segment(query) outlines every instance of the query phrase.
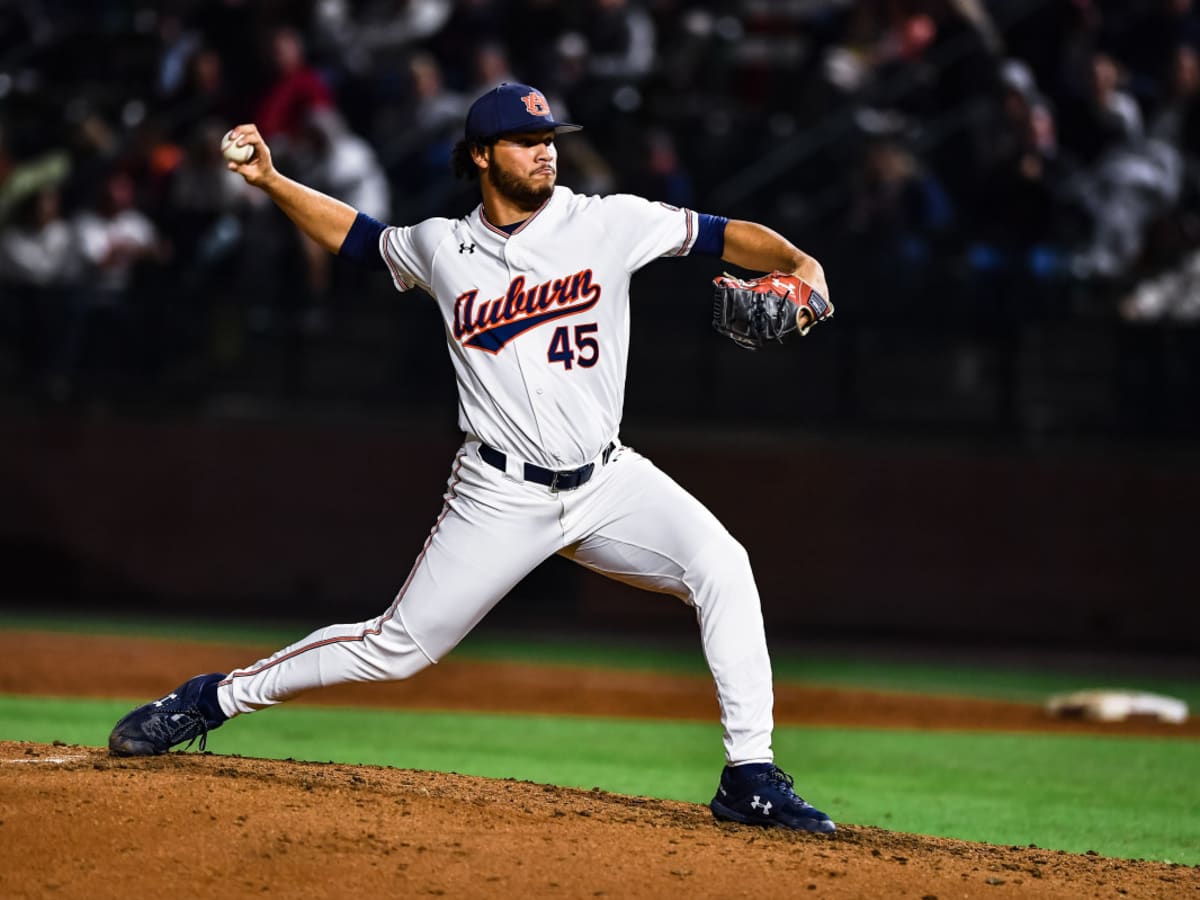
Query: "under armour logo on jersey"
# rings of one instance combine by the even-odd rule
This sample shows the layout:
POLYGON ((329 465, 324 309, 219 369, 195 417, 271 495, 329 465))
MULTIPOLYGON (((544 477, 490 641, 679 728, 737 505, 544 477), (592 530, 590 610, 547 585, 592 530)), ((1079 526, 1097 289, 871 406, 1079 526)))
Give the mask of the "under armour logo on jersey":
POLYGON ((156 707, 160 707, 164 704, 169 701, 177 698, 177 693, 171 693, 165 697, 160 700, 154 701, 153 705, 156 707))
POLYGON ((460 242, 459 248, 458 252, 461 254, 468 253, 474 254, 476 247, 475 243, 460 242))
POLYGON ((538 92, 534 91, 521 98, 525 105, 527 112, 532 115, 541 116, 550 116, 550 110, 549 106, 543 95, 538 92))
POLYGON ((602 293, 601 285, 592 283, 592 270, 586 269, 580 272, 527 288, 525 275, 514 278, 503 296, 477 303, 478 290, 467 291, 456 298, 453 334, 465 346, 497 353, 508 342, 526 331, 551 320, 582 312, 595 306, 602 293))
POLYGON ((759 795, 754 795, 751 805, 750 803, 751 808, 762 811, 764 815, 769 815, 773 804, 769 801, 761 802, 759 795))

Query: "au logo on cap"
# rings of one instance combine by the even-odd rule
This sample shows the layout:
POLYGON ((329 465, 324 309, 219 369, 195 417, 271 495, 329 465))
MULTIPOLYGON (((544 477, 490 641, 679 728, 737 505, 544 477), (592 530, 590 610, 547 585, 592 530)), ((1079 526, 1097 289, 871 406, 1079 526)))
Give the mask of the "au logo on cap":
POLYGON ((581 130, 581 126, 553 120, 550 104, 542 92, 536 88, 526 84, 505 82, 480 97, 471 105, 466 118, 463 136, 472 141, 491 139, 510 133, 552 130, 559 134, 581 130))
POLYGON ((536 91, 532 91, 521 98, 528 113, 539 116, 548 116, 550 113, 550 108, 543 95, 536 91))

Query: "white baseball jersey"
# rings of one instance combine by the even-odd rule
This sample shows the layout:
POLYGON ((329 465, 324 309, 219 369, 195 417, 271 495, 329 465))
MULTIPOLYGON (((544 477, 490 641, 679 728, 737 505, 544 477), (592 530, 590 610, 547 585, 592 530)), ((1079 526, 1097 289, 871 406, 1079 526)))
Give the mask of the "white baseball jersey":
POLYGON ((444 322, 458 386, 460 428, 489 445, 550 469, 574 468, 591 461, 617 433, 622 411, 629 339, 629 283, 631 274, 658 257, 687 255, 698 234, 698 214, 630 195, 582 196, 560 186, 543 206, 510 235, 488 222, 481 206, 463 219, 431 218, 413 226, 386 228, 379 245, 399 291, 421 286, 437 300, 444 322))

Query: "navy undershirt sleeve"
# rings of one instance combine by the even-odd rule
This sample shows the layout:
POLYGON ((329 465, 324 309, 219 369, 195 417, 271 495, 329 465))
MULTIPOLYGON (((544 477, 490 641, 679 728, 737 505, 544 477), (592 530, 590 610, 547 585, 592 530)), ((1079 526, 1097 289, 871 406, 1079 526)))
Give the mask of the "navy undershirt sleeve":
POLYGON ((360 211, 338 251, 338 256, 351 262, 368 267, 386 269, 386 263, 379 251, 379 238, 386 225, 360 211))
POLYGON ((693 255, 697 254, 707 256, 722 257, 724 249, 724 234, 728 219, 724 217, 698 213, 698 234, 691 251, 693 255))

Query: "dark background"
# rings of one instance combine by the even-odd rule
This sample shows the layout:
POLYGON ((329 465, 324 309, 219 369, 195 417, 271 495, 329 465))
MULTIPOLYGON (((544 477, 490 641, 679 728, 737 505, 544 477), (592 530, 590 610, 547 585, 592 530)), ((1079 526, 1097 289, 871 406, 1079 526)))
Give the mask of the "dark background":
MULTIPOLYGON (((331 259, 311 255, 283 216, 224 172, 215 145, 233 123, 258 121, 283 170, 397 224, 470 211, 473 189, 451 180, 445 160, 471 98, 506 77, 541 86, 559 116, 587 127, 561 141, 561 182, 582 191, 625 191, 772 226, 823 261, 837 314, 807 337, 752 354, 710 331, 711 259, 659 260, 637 276, 624 437, 711 507, 751 552, 772 637, 1193 655, 1200 644, 1192 558, 1197 539, 1200 350, 1197 173, 1200 22, 1190 2, 660 2, 226 3, 0 3, 0 553, 7 609, 352 621, 378 614, 403 580, 437 513, 457 435, 453 378, 433 303, 331 259)), ((550 560, 500 605, 485 627, 597 630, 643 635, 687 632, 686 609, 550 560)))

